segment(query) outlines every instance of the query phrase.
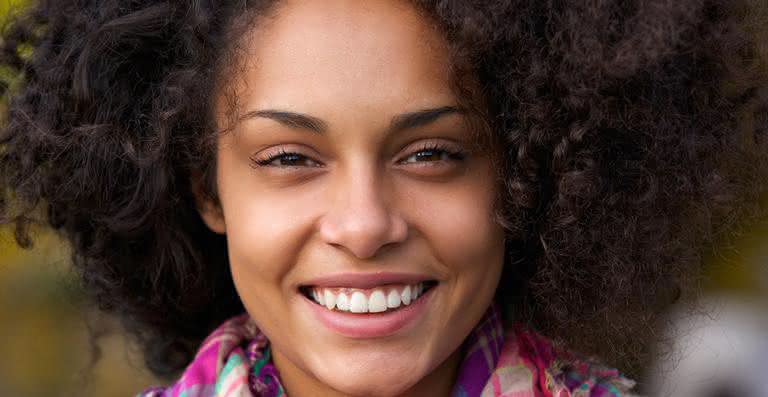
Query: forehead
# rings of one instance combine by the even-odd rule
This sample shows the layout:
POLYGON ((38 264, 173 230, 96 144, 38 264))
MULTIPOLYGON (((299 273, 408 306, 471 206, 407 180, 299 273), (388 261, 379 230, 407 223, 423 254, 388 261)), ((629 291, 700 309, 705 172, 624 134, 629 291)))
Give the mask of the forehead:
POLYGON ((394 107, 420 108, 438 103, 455 102, 450 87, 450 65, 446 43, 432 23, 406 1, 379 1, 337 0, 307 1, 283 1, 271 17, 262 20, 245 36, 240 55, 244 67, 240 76, 243 103, 251 108, 270 107, 285 107, 321 111, 331 106, 344 106, 351 109, 394 107))

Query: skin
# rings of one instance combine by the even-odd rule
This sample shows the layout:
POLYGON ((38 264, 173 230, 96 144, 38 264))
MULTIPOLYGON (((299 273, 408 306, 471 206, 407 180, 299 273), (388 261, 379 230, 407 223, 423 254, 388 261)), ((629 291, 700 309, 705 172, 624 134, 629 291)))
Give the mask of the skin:
POLYGON ((229 91, 220 89, 215 110, 220 128, 231 127, 217 138, 217 185, 220 207, 200 199, 200 212, 211 230, 227 235, 230 265, 236 288, 249 314, 271 341, 274 361, 290 396, 342 395, 373 396, 412 395, 449 395, 463 354, 459 347, 489 307, 500 277, 503 258, 503 232, 491 214, 497 187, 489 155, 472 147, 472 135, 464 112, 444 112, 423 125, 393 130, 393 120, 402 120, 404 114, 460 105, 451 87, 446 41, 411 5, 394 1, 326 1, 284 1, 271 17, 260 22, 245 36, 240 57, 244 67, 234 69, 229 91), (425 314, 413 323, 387 338, 355 339, 344 337, 321 325, 313 317, 298 287, 313 278, 339 272, 369 273, 378 271, 420 273, 439 281, 425 314), (276 116, 271 109, 309 116, 321 121, 322 133, 276 116), (463 159, 421 149, 432 143, 466 152, 463 159), (228 91, 237 95, 237 121, 232 125, 229 109, 228 91), (302 156, 285 156, 257 166, 282 150, 302 156))

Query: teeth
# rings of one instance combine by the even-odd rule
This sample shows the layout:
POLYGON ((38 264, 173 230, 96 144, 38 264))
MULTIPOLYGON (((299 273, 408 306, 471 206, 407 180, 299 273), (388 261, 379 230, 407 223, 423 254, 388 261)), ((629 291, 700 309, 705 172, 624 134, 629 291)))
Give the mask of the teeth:
POLYGON ((325 301, 323 292, 315 289, 313 289, 312 292, 312 296, 316 302, 317 302, 321 305, 325 305, 324 301, 325 301))
POLYGON ((325 307, 330 310, 333 309, 336 304, 336 297, 332 292, 328 290, 323 290, 323 295, 325 303, 325 307))
POLYGON ((390 290, 390 291, 387 297, 387 307, 390 308, 395 308, 399 307, 401 303, 400 294, 395 290, 390 290))
POLYGON ((354 292, 350 300, 350 311, 354 313, 368 313, 368 300, 362 292, 354 292))
POLYGON ((368 291, 371 293, 366 297, 367 292, 363 290, 356 290, 348 288, 312 288, 309 292, 310 297, 318 304, 325 307, 330 310, 335 310, 356 313, 377 313, 394 310, 403 305, 409 305, 423 294, 424 288, 423 282, 417 284, 409 285, 399 288, 378 288, 368 291))
POLYGON ((336 306, 339 310, 344 311, 349 311, 349 303, 347 295, 345 293, 341 293, 337 296, 336 305, 336 306))
POLYGON ((387 307, 387 299, 382 291, 377 289, 371 295, 368 301, 368 312, 374 313, 386 311, 387 307))
POLYGON ((403 290, 401 294, 401 299, 403 304, 405 305, 409 305, 411 301, 411 286, 406 286, 403 290))

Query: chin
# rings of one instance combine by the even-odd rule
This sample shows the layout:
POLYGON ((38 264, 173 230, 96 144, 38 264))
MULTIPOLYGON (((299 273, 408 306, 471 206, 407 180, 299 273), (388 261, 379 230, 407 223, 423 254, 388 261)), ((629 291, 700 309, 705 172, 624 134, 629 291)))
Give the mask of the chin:
POLYGON ((384 382, 379 382, 372 384, 356 381, 358 382, 341 384, 337 387, 334 387, 336 390, 345 395, 352 397, 391 397, 401 395, 414 385, 410 384, 396 384, 384 382))
POLYGON ((401 395, 416 384, 422 378, 426 376, 412 366, 404 366, 387 370, 382 370, 383 364, 377 361, 371 365, 362 365, 357 361, 353 368, 340 369, 335 366, 326 366, 318 377, 321 382, 345 395, 357 397, 389 397, 401 395))

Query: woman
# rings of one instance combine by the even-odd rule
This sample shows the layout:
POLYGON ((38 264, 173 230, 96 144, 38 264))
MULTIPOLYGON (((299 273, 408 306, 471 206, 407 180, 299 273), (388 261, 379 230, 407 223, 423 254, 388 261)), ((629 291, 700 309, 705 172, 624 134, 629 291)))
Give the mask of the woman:
POLYGON ((3 64, 25 72, 11 93, 0 163, 3 186, 13 192, 2 207, 8 220, 17 224, 19 244, 28 243, 25 228, 40 205, 47 210, 46 222, 69 238, 84 285, 104 309, 117 313, 142 344, 151 370, 179 379, 168 387, 147 390, 143 395, 371 395, 629 395, 633 383, 587 356, 632 365, 642 363, 654 315, 684 293, 706 246, 740 216, 760 214, 755 197, 766 189, 764 76, 754 66, 754 38, 737 26, 740 6, 697 2, 606 2, 581 5, 502 1, 290 1, 231 2, 43 1, 5 32, 3 64))

